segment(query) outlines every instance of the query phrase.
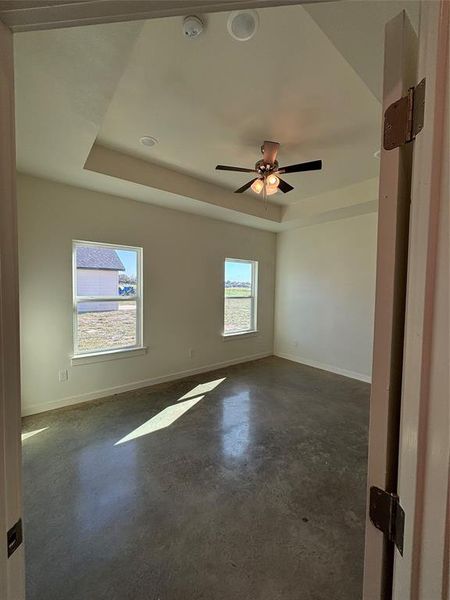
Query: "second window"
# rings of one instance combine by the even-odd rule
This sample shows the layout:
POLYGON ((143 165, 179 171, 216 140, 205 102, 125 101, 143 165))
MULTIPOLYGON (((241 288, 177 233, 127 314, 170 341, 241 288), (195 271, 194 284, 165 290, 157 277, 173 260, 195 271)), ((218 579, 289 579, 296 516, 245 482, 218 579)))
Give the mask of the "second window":
POLYGON ((225 260, 224 277, 224 336, 247 333, 256 331, 257 327, 257 269, 258 263, 255 261, 228 258, 225 260))

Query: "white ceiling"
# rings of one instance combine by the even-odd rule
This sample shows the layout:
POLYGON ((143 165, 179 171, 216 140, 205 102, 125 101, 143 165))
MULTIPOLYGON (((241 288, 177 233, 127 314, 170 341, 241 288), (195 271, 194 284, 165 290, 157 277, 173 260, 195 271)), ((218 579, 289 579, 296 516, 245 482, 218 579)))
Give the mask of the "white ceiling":
POLYGON ((227 13, 210 14, 206 30, 197 40, 188 41, 180 34, 180 19, 151 20, 146 22, 132 51, 128 64, 112 98, 97 139, 98 143, 171 167, 234 190, 252 178, 247 174, 214 171, 216 163, 253 167, 261 157, 259 148, 264 139, 279 141, 281 145, 279 156, 280 165, 322 158, 323 172, 288 175, 284 178, 296 189, 288 194, 278 194, 272 199, 281 203, 289 203, 375 176, 379 165, 372 155, 379 147, 380 104, 365 84, 301 6, 259 10, 260 26, 257 35, 247 43, 235 42, 227 32, 227 13), (161 142, 151 150, 139 144, 139 138, 146 134, 154 136, 161 142))
POLYGON ((343 56, 366 83, 376 98, 381 99, 382 91, 384 28, 385 23, 403 10, 406 10, 413 26, 417 33, 419 25, 420 0, 366 0, 362 1, 348 0, 323 4, 313 4, 305 5, 305 9, 316 22, 343 56))
MULTIPOLYGON (((342 33, 334 35, 327 9, 335 4, 308 7, 309 13, 300 6, 259 10, 260 28, 254 39, 242 44, 229 37, 226 28, 227 13, 208 14, 205 33, 191 42, 181 36, 181 18, 176 18, 15 34, 18 169, 22 171, 75 185, 277 231, 286 226, 286 206, 296 206, 304 201, 376 177, 379 163, 373 156, 379 145, 380 104, 375 96, 377 83, 373 66, 364 70, 362 54, 370 65, 373 52, 382 57, 382 28, 389 16, 383 1, 376 3, 384 14, 372 22, 376 32, 365 46, 352 48, 342 42, 342 33), (252 166, 259 157, 259 146, 265 138, 281 141, 280 164, 320 158, 325 162, 323 172, 285 176, 296 191, 271 198, 285 206, 265 211, 259 198, 250 192, 241 197, 243 210, 239 209, 239 197, 230 192, 246 182, 246 174, 218 173, 213 168, 218 163, 252 166), (113 162, 99 168, 92 155, 103 146, 120 152, 131 165, 129 175, 114 168, 113 162), (143 135, 154 135, 161 142, 151 150, 140 145, 138 139, 143 135), (92 171, 83 167, 91 149, 92 171), (323 10, 311 17, 311 8, 323 10)), ((370 29, 360 10, 352 11, 352 6, 367 2, 338 2, 347 9, 335 25, 352 37, 353 26, 362 21, 370 29)), ((402 3, 392 2, 394 15, 402 3)))

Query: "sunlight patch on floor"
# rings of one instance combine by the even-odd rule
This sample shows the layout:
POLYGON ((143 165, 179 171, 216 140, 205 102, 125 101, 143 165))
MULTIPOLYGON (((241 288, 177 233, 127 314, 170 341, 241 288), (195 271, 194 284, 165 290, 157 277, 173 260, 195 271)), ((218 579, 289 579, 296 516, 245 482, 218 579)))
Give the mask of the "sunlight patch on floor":
POLYGON ((22 442, 48 429, 48 427, 43 427, 45 428, 38 429, 33 431, 27 432, 21 434, 21 438, 22 442))
POLYGON ((189 398, 195 397, 199 395, 204 394, 211 391, 223 382, 227 378, 222 378, 198 385, 188 392, 181 397, 178 401, 185 400, 189 398))
POLYGON ((226 378, 218 379, 198 385, 178 399, 176 404, 167 407, 132 432, 115 443, 116 446, 154 432, 168 427, 178 419, 197 403, 204 398, 205 394, 211 391, 223 382, 226 378))
POLYGON ((197 403, 205 397, 200 395, 199 397, 169 406, 150 419, 145 423, 117 442, 115 445, 121 444, 154 432, 168 427, 184 414, 197 403))

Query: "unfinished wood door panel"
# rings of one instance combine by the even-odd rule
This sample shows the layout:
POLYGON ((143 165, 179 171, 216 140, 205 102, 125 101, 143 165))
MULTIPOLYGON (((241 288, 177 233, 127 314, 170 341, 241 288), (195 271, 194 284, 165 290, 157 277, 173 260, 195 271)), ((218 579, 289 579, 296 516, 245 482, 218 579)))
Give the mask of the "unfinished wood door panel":
POLYGON ((450 333, 449 314, 449 220, 450 184, 449 179, 450 145, 449 50, 450 7, 448 1, 423 4, 421 20, 418 79, 426 77, 427 87, 423 130, 415 142, 412 184, 411 220, 402 400, 398 492, 406 515, 403 557, 395 555, 394 596, 395 600, 449 600, 450 559, 449 470, 450 440, 449 337, 450 333))
POLYGON ((21 517, 21 458, 20 435, 21 428, 20 413, 21 404, 20 397, 19 312, 16 203, 15 190, 16 167, 15 162, 15 139, 12 32, 0 22, 0 457, 0 519, 1 529, 0 552, 0 598, 7 600, 21 600, 25 598, 24 592, 23 545, 8 559, 6 548, 6 533, 21 517))
MULTIPOLYGON (((388 151, 381 147, 377 251, 377 263, 372 388, 370 408, 368 487, 376 486, 391 492, 396 492, 399 420, 401 392, 407 260, 412 152, 412 144, 388 151)), ((383 114, 391 104, 407 94, 408 89, 416 83, 417 38, 405 11, 387 23, 385 33, 385 57, 383 91, 383 114)), ((364 600, 377 600, 389 598, 392 581, 393 544, 385 541, 383 534, 372 525, 367 514, 364 577, 364 600)))

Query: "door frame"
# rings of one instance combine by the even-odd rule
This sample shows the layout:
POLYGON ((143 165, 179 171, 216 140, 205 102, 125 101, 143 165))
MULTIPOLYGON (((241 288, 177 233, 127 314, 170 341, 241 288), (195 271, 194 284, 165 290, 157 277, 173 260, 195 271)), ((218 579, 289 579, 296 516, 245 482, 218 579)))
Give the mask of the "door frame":
POLYGON ((13 35, 0 21, 0 521, 2 536, 0 547, 0 597, 9 600, 21 600, 24 596, 24 549, 22 544, 8 559, 7 553, 6 534, 21 518, 21 427, 19 324, 18 256, 17 235, 15 137, 13 35))
MULTIPOLYGON (((413 144, 403 144, 393 149, 385 150, 382 138, 381 143, 378 212, 376 293, 375 306, 372 380, 370 405, 369 444, 368 460, 364 583, 363 598, 368 600, 389 598, 392 582, 394 544, 380 531, 372 525, 369 515, 370 488, 374 486, 390 493, 397 493, 397 467, 405 313, 410 200, 413 144)), ((417 37, 405 10, 385 24, 385 35, 382 113, 406 94, 416 83, 418 43, 417 37)))
POLYGON ((8 7, 8 1, 0 3, 0 19, 14 32, 79 26, 135 20, 143 20, 156 18, 218 12, 292 5, 307 3, 333 2, 337 0, 87 0, 27 0, 26 4, 22 7, 19 2, 11 2, 11 7, 8 7))

